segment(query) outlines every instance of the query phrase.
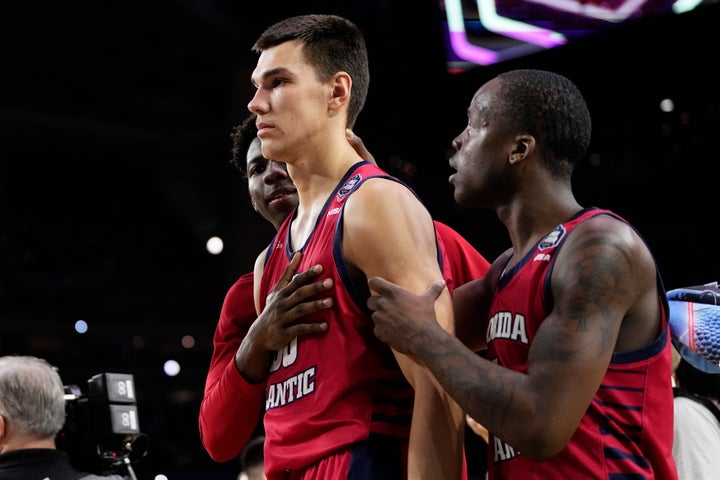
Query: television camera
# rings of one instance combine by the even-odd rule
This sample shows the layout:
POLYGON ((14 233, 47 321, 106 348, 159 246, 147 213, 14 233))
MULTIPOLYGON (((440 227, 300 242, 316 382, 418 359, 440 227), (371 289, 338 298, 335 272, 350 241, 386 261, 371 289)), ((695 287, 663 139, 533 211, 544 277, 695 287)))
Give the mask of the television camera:
POLYGON ((67 452, 76 468, 97 475, 121 475, 136 479, 132 465, 146 456, 148 443, 146 435, 140 432, 133 375, 130 374, 102 373, 89 378, 85 391, 77 385, 65 385, 66 419, 64 427, 58 435, 56 441, 58 448, 67 452))

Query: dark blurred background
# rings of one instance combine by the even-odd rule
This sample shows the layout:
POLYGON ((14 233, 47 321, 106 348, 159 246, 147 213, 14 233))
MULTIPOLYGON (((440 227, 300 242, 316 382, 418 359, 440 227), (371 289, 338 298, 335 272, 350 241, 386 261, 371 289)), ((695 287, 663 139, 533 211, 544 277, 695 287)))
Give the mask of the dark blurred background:
POLYGON ((490 259, 510 245, 504 229, 492 213, 455 207, 448 181, 447 151, 452 139, 465 126, 465 112, 474 91, 493 75, 508 68, 535 67, 556 70, 572 78, 586 95, 595 122, 592 146, 575 173, 576 196, 585 204, 611 208, 634 223, 656 254, 668 289, 720 279, 713 241, 719 154, 713 143, 720 131, 720 96, 717 77, 719 6, 713 1, 681 15, 652 15, 560 47, 493 65, 449 73, 439 4, 436 0, 327 0, 268 3, 210 0, 37 1, 3 2, 0 17, 0 354, 29 354, 44 357, 58 367, 65 383, 84 385, 92 375, 106 371, 134 374, 141 428, 151 441, 148 457, 134 467, 140 479, 150 479, 160 473, 178 479, 235 479, 240 463, 215 464, 205 453, 198 438, 197 416, 212 348, 212 337, 225 291, 240 274, 250 270, 256 256, 274 232, 250 207, 243 177, 230 165, 230 131, 245 117, 252 90, 249 77, 257 59, 249 48, 262 30, 276 20, 299 13, 338 13, 355 21, 365 31, 370 55, 372 79, 368 103, 355 128, 381 165, 413 186, 435 216, 459 230, 490 259), (209 254, 205 242, 212 236, 222 237, 225 248, 219 255, 209 254), (163 367, 168 360, 179 362, 179 374, 167 376, 163 367), (658 106, 665 97, 674 100, 675 110, 666 113, 658 106), (76 332, 76 321, 87 321, 87 333, 76 332))

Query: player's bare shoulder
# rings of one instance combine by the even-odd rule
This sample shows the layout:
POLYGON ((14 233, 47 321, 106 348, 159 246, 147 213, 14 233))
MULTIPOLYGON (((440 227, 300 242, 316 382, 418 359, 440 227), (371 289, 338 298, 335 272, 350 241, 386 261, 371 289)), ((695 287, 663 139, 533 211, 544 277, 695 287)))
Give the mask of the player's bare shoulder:
POLYGON ((373 177, 365 180, 348 200, 346 207, 347 215, 366 214, 373 217, 386 215, 397 218, 399 216, 412 215, 429 216, 424 206, 412 190, 400 182, 385 177, 373 177))
POLYGON ((568 260, 575 259, 580 262, 584 257, 587 261, 594 259, 601 262, 611 260, 627 267, 651 267, 654 271, 654 260, 646 244, 639 234, 629 223, 611 215, 597 215, 584 221, 577 226, 568 237, 562 249, 568 260))
POLYGON ((647 246, 631 225, 611 215, 597 215, 578 224, 569 234, 558 253, 552 275, 552 289, 557 299, 580 294, 583 298, 593 298, 599 302, 612 304, 620 308, 630 308, 640 295, 655 287, 655 265, 647 246))
POLYGON ((436 261, 436 247, 434 225, 429 212, 411 190, 401 183, 385 178, 368 178, 349 198, 344 208, 343 219, 343 252, 348 263, 353 264, 368 275, 376 275, 396 279, 400 278, 397 272, 413 263, 418 264, 427 258, 436 261))
POLYGON ((557 303, 582 298, 587 300, 583 303, 567 303, 565 307, 583 308, 589 311, 599 305, 603 308, 605 318, 619 320, 620 333, 615 351, 628 351, 647 345, 657 336, 660 318, 657 283, 657 270, 652 254, 639 233, 629 223, 610 215, 597 215, 579 224, 567 238, 558 255, 552 275, 552 290, 557 303))
POLYGON ((643 273, 650 274, 650 278, 654 283, 655 273, 655 263, 650 250, 644 240, 635 228, 626 221, 611 215, 598 215, 589 219, 578 227, 578 236, 582 246, 586 241, 589 246, 593 246, 596 240, 600 246, 604 245, 608 248, 607 253, 612 256, 614 254, 622 256, 634 270, 632 274, 639 275, 643 272, 636 269, 648 270, 643 273))

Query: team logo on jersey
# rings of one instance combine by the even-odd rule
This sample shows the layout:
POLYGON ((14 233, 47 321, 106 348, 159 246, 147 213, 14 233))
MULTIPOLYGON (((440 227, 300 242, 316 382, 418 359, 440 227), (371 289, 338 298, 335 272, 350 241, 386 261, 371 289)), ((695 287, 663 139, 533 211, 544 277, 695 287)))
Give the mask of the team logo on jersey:
POLYGON ((338 190, 337 195, 339 201, 344 197, 348 195, 358 184, 362 180, 362 176, 359 174, 357 174, 352 177, 338 190))
POLYGON ((566 234, 566 230, 563 225, 558 225, 555 229, 541 240, 538 245, 538 249, 542 251, 548 249, 556 247, 560 242, 565 235, 566 234))

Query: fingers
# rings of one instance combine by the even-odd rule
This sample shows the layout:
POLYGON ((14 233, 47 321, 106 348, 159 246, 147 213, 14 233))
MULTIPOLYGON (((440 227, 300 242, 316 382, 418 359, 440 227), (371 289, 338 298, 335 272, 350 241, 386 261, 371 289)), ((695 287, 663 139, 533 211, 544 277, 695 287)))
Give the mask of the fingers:
POLYGON ((293 257, 290 263, 285 268, 279 280, 274 289, 276 291, 283 288, 291 282, 296 273, 302 259, 302 252, 296 252, 293 257))
POLYGON ((434 301, 438 298, 445 288, 446 284, 444 280, 438 280, 432 284, 430 288, 422 296, 427 296, 434 301))
POLYGON ((368 279, 368 285, 371 291, 376 292, 381 295, 385 295, 391 293, 391 286, 394 285, 383 278, 375 276, 368 279))
POLYGON ((287 329, 288 336, 296 337, 311 334, 325 332, 328 328, 328 322, 318 322, 316 323, 299 323, 292 326, 287 329))
POLYGON ((361 138, 356 135, 351 129, 346 129, 346 137, 351 146, 352 146, 358 155, 376 165, 378 165, 374 158, 372 154, 368 151, 363 142, 361 138))
POLYGON ((334 302, 332 297, 317 298, 318 293, 332 288, 334 282, 329 278, 298 287, 300 283, 296 281, 300 274, 286 287, 272 293, 268 297, 265 307, 251 327, 256 330, 256 338, 267 350, 277 350, 297 336, 327 331, 328 325, 321 317, 315 316, 309 319, 308 315, 333 307, 334 302))
MULTIPOLYGON (((381 295, 390 296, 394 295, 396 292, 404 290, 403 288, 384 279, 384 278, 375 276, 368 279, 368 285, 371 290, 381 295)), ((425 296, 434 301, 440 296, 446 285, 445 280, 436 280, 421 296, 425 296)))
POLYGON ((290 295, 299 290, 307 291, 307 286, 311 287, 309 294, 317 293, 329 289, 333 284, 331 278, 327 278, 322 281, 313 283, 319 276, 323 270, 321 265, 316 265, 311 268, 295 275, 292 279, 290 284, 286 288, 286 294, 290 295))
POLYGON ((446 285, 444 280, 435 281, 422 295, 417 296, 405 289, 380 277, 370 277, 368 280, 368 285, 371 291, 376 293, 370 296, 366 302, 367 307, 374 312, 386 309, 382 305, 394 304, 401 306, 409 301, 423 300, 433 304, 443 291, 446 285))
POLYGON ((329 308, 332 304, 332 298, 328 297, 317 299, 311 299, 334 287, 334 281, 330 278, 326 278, 320 281, 315 281, 322 271, 321 265, 316 265, 310 269, 294 276, 288 285, 282 286, 280 281, 266 299, 266 310, 277 312, 290 321, 321 309, 329 308))
MULTIPOLYGON (((277 293, 285 289, 285 296, 290 295, 303 286, 311 283, 322 273, 323 269, 321 265, 315 265, 305 271, 298 274, 297 271, 301 258, 302 253, 298 252, 293 257, 290 264, 286 266, 280 279, 275 286, 272 293, 277 293)), ((326 288, 317 287, 317 291, 325 290, 326 288)))
MULTIPOLYGON (((328 307, 332 305, 332 299, 328 297, 307 302, 304 301, 329 289, 333 286, 333 281, 329 277, 321 281, 300 286, 287 295, 289 303, 293 305, 293 316, 298 317, 319 309, 328 307)), ((295 287, 295 280, 289 288, 295 287)))

